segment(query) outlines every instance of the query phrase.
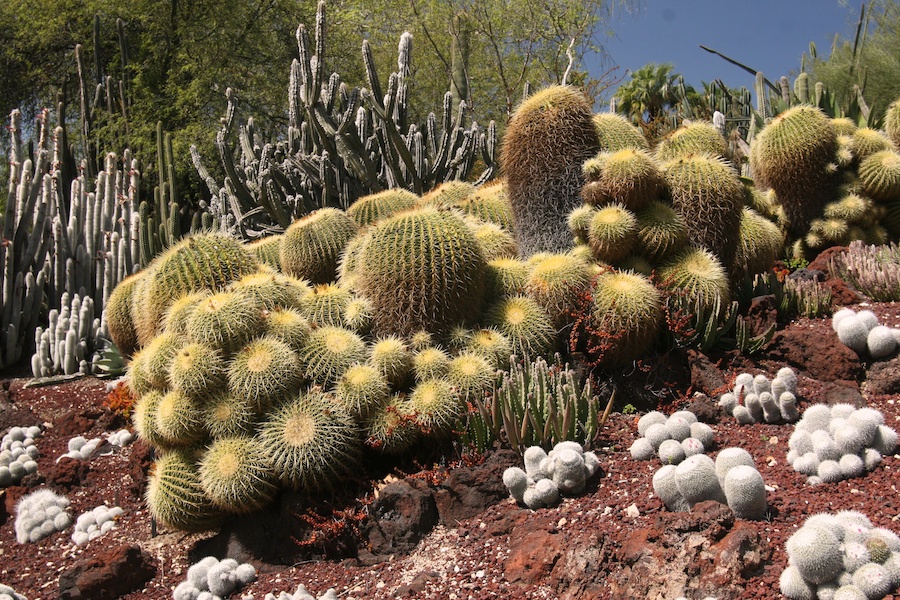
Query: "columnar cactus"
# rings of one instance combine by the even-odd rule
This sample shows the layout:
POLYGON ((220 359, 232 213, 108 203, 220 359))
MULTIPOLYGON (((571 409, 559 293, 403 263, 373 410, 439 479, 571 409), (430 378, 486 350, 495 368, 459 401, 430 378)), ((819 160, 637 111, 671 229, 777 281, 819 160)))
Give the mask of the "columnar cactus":
POLYGON ((600 149, 589 100, 580 92, 568 86, 551 86, 526 99, 514 112, 503 139, 501 163, 514 216, 514 225, 521 257, 528 256, 540 251, 563 252, 571 248, 572 244, 567 225, 567 218, 570 212, 580 204, 579 192, 583 184, 582 163, 597 154, 600 149))

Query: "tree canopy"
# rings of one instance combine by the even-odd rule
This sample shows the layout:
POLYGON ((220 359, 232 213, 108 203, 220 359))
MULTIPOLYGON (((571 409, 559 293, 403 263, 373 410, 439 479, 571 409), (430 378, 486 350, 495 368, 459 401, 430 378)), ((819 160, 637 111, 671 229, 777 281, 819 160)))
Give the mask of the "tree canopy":
POLYGON ((825 58, 813 56, 811 71, 814 80, 822 82, 843 104, 854 93, 854 86, 859 86, 867 103, 880 117, 891 102, 897 98, 900 79, 900 54, 896 51, 900 44, 900 8, 895 1, 874 0, 867 5, 863 5, 858 26, 851 39, 840 35, 836 36, 829 55, 825 58))
MULTIPOLYGON (((80 79, 75 54, 76 45, 82 44, 85 71, 82 75, 89 98, 102 83, 100 106, 91 117, 103 150, 120 151, 129 146, 152 171, 158 121, 172 134, 178 172, 191 174, 198 194, 201 188, 190 164, 188 146, 196 143, 204 154, 214 156, 215 133, 226 107, 225 90, 230 87, 236 95, 241 118, 254 117, 255 129, 268 140, 284 131, 287 118, 287 85, 292 59, 299 57, 295 35, 299 23, 314 26, 316 4, 286 0, 46 0, 42 2, 10 0, 0 5, 0 37, 9 41, 0 47, 0 109, 6 117, 13 108, 21 108, 28 123, 42 107, 54 108, 60 97, 68 102, 70 119, 78 113, 80 79)), ((419 120, 440 106, 445 91, 453 89, 456 101, 464 100, 481 124, 495 118, 502 126, 529 82, 534 88, 566 78, 573 84, 603 86, 590 80, 579 62, 586 53, 600 51, 605 22, 616 7, 631 7, 632 0, 538 0, 335 0, 328 5, 326 70, 338 72, 349 86, 366 85, 360 49, 363 38, 368 38, 382 76, 394 69, 399 35, 408 30, 415 36, 410 90, 419 120)))

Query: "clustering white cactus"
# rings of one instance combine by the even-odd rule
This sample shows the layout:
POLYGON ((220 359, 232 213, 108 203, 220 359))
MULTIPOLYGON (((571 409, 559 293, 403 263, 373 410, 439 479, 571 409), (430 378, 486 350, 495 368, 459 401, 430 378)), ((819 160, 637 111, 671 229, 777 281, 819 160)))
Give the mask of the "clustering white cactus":
POLYGON ((857 408, 849 404, 842 403, 833 405, 817 404, 808 407, 789 439, 787 460, 796 471, 808 476, 809 483, 834 482, 863 475, 877 466, 884 455, 893 454, 897 447, 898 436, 895 430, 884 424, 884 418, 881 412, 871 408, 857 408))
POLYGON ((103 442, 100 438, 95 438, 88 440, 82 436, 77 436, 69 440, 68 445, 68 451, 59 458, 67 457, 82 460, 86 460, 92 457, 103 442))
POLYGON ((239 564, 236 560, 228 558, 220 560, 212 556, 207 556, 188 568, 187 579, 177 585, 173 592, 173 600, 221 600, 242 587, 256 580, 256 570, 250 563, 239 564))
POLYGON ((754 376, 748 373, 741 373, 736 377, 733 391, 725 393, 719 398, 718 405, 737 420, 740 425, 760 422, 771 423, 796 422, 800 414, 797 405, 797 374, 789 367, 782 367, 771 381, 763 374, 754 376))
POLYGON ((71 523, 71 517, 66 510, 69 504, 68 499, 47 489, 39 489, 23 497, 18 503, 16 508, 17 516, 15 522, 16 540, 21 544, 38 541, 56 532, 66 529, 71 523))
POLYGON ((503 473, 503 481, 513 498, 534 510, 552 505, 557 502, 561 494, 574 495, 583 492, 586 482, 599 470, 599 460, 593 452, 585 452, 579 443, 568 441, 557 443, 549 453, 538 446, 529 447, 524 454, 525 471, 518 467, 510 467, 503 473))
MULTIPOLYGON (((296 590, 292 595, 286 592, 282 592, 277 596, 272 593, 267 593, 263 600, 338 600, 338 596, 334 589, 330 589, 317 598, 309 592, 303 584, 299 584, 296 590)), ((242 600, 254 600, 253 594, 249 594, 242 597, 242 600)))
POLYGON ((793 600, 812 598, 860 598, 871 600, 882 598, 900 586, 900 536, 891 530, 874 526, 865 515, 857 511, 848 510, 833 514, 823 513, 812 515, 786 542, 788 565, 780 576, 781 593, 793 600))
POLYGON ((684 410, 673 413, 669 417, 658 411, 651 411, 641 417, 638 422, 638 432, 641 437, 637 438, 630 448, 631 457, 636 460, 649 460, 656 456, 665 464, 677 465, 687 457, 704 453, 712 447, 714 432, 709 425, 699 422, 692 412, 684 410))
POLYGON ((757 520, 764 518, 767 510, 766 490, 763 478, 756 468, 752 456, 742 448, 733 447, 721 450, 715 460, 704 454, 697 454, 686 458, 678 465, 665 465, 654 474, 653 481, 654 492, 671 512, 686 512, 700 501, 714 500, 728 505, 739 519, 757 520))
POLYGON ((0 584, 0 600, 27 600, 27 598, 23 595, 16 593, 13 588, 3 584, 0 584))
POLYGON ((888 327, 880 324, 876 315, 871 310, 862 310, 858 312, 848 308, 844 308, 836 312, 832 318, 832 326, 841 342, 862 356, 868 356, 877 360, 894 354, 900 344, 900 329, 888 327))
POLYGON ((25 475, 34 473, 38 470, 37 460, 39 453, 35 441, 42 433, 41 427, 36 426, 26 427, 11 427, 0 443, 0 488, 9 486, 18 483, 25 475))
POLYGON ((115 526, 115 521, 124 513, 123 509, 117 506, 111 507, 105 505, 101 505, 78 516, 75 523, 75 530, 72 535, 72 540, 77 546, 81 546, 94 539, 106 533, 115 526))
POLYGON ((106 441, 113 446, 124 447, 131 443, 135 436, 127 429, 122 429, 107 435, 106 441))

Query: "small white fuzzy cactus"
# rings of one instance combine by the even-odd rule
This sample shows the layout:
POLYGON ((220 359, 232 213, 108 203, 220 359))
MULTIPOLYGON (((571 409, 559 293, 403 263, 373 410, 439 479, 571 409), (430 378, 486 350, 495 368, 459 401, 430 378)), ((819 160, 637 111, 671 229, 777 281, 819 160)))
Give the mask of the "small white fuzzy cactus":
POLYGON ((74 531, 72 535, 72 540, 77 546, 81 546, 111 530, 115 525, 116 520, 121 517, 124 512, 123 509, 117 506, 111 507, 104 505, 100 505, 91 510, 81 514, 76 518, 74 531))
POLYGON ((80 460, 87 460, 93 456, 104 442, 99 438, 87 439, 82 436, 77 436, 68 441, 68 452, 61 456, 57 461, 64 457, 74 458, 80 460))
POLYGON ((838 311, 832 316, 832 326, 841 342, 862 356, 868 356, 877 360, 893 355, 900 346, 900 330, 879 324, 877 316, 870 310, 862 310, 858 312, 846 308, 838 311))
POLYGON ((780 580, 782 593, 789 599, 815 598, 850 599, 856 598, 871 599, 882 598, 900 585, 900 536, 890 530, 874 527, 867 516, 857 511, 847 510, 835 514, 821 513, 810 516, 798 530, 787 541, 788 566, 782 574, 780 580), (811 588, 814 592, 811 597, 808 592, 811 588))
POLYGON ((583 491, 587 480, 594 476, 599 469, 599 460, 593 452, 585 452, 579 444, 565 441, 556 444, 549 453, 536 446, 527 448, 523 456, 526 470, 514 466, 506 469, 503 474, 503 482, 516 502, 521 503, 534 510, 552 505, 558 501, 561 494, 575 495, 583 491))
MULTIPOLYGON (((292 595, 286 592, 282 592, 277 596, 272 593, 267 593, 263 600, 338 600, 337 592, 333 589, 329 589, 322 595, 317 598, 307 590, 303 584, 299 584, 296 590, 292 595)), ((252 596, 248 596, 243 600, 254 600, 252 596)))
POLYGON ((736 376, 733 391, 722 394, 717 404, 727 413, 733 416, 739 424, 794 422, 800 417, 796 402, 797 374, 789 367, 781 367, 771 381, 763 373, 755 376, 749 373, 741 373, 736 376))
POLYGON ((71 517, 66 509, 69 503, 68 499, 47 489, 39 489, 25 496, 18 502, 16 510, 17 514, 15 522, 16 540, 21 544, 35 542, 56 532, 66 529, 71 523, 71 517))
POLYGON ((0 600, 28 600, 25 596, 17 593, 14 589, 4 584, 0 584, 0 600))
POLYGON ((17 484, 25 476, 37 472, 38 467, 37 460, 39 453, 35 441, 42 433, 41 427, 33 426, 31 427, 11 427, 0 443, 0 488, 17 484))
POLYGON ((254 567, 248 563, 240 564, 233 559, 226 558, 220 561, 216 557, 208 556, 189 567, 186 580, 178 584, 173 592, 173 600, 199 600, 203 598, 216 599, 224 598, 239 589, 256 580, 256 572, 254 567))
POLYGON ((638 420, 638 437, 629 448, 633 460, 649 460, 657 456, 663 464, 677 465, 688 456, 704 453, 711 447, 714 441, 714 431, 710 426, 699 421, 694 413, 686 410, 680 410, 667 417, 659 411, 651 411, 638 420))

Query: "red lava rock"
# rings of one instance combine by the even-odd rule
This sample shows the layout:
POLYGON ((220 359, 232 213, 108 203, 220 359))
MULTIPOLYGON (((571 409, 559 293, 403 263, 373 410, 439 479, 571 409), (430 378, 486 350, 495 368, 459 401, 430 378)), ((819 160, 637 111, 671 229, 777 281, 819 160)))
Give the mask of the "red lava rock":
POLYGON ((96 555, 80 561, 76 565, 60 574, 59 579, 59 599, 64 600, 114 600, 130 592, 138 590, 156 574, 156 569, 151 558, 136 545, 122 544, 101 551, 96 555))
POLYGON ((521 525, 515 526, 510 535, 510 554, 504 565, 504 573, 512 583, 533 584, 547 577, 562 554, 562 536, 557 533, 551 533, 550 526, 546 518, 536 513, 535 519, 521 525))
POLYGON ((94 427, 98 419, 103 415, 104 411, 100 408, 88 408, 90 409, 74 410, 66 414, 54 424, 59 434, 71 437, 82 435, 83 436, 94 427))
POLYGON ((777 325, 778 319, 778 314, 774 295, 765 295, 752 298, 751 303, 744 318, 745 323, 751 336, 755 337, 765 333, 777 325))
POLYGON ((812 261, 807 265, 807 269, 821 271, 827 275, 825 276, 831 276, 831 261, 835 256, 844 252, 848 249, 844 246, 833 246, 824 250, 812 261))
POLYGON ((687 359, 690 367, 691 379, 691 385, 694 390, 704 393, 711 397, 715 397, 720 394, 726 385, 726 381, 722 372, 706 355, 694 349, 687 350, 687 359))
POLYGON ((89 463, 83 460, 64 456, 57 461, 50 464, 43 472, 46 482, 52 486, 60 488, 66 492, 76 487, 83 487, 89 485, 91 474, 89 463))
POLYGON ((382 488, 377 499, 372 508, 375 518, 366 525, 365 534, 370 552, 377 555, 411 550, 439 521, 439 514, 434 498, 427 486, 418 480, 408 479, 393 482, 382 488))
MULTIPOLYGON (((814 327, 790 327, 775 333, 772 340, 764 349, 769 360, 784 361, 796 368, 807 371, 811 377, 824 381, 845 380, 858 381, 862 379, 864 374, 864 367, 857 354, 838 340, 836 335, 829 325, 823 327, 821 322, 814 327)), ((809 319, 800 319, 800 325, 810 325, 809 319)))
POLYGON ((509 493, 502 481, 503 470, 519 461, 517 455, 511 450, 492 452, 486 462, 480 465, 453 469, 443 481, 433 491, 434 500, 439 514, 441 523, 454 528, 459 522, 482 512, 488 507, 508 497, 509 493))
POLYGON ((877 395, 894 394, 900 393, 900 357, 894 357, 889 360, 874 362, 868 370, 866 378, 866 392, 877 395))

